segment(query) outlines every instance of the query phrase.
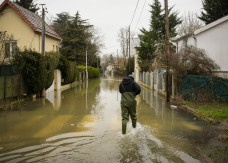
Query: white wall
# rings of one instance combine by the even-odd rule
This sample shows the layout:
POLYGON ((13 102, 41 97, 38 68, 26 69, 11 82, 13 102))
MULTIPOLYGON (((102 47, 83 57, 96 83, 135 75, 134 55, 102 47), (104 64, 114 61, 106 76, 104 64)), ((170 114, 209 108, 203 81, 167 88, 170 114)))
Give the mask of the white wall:
MULTIPOLYGON (((196 46, 197 48, 204 49, 207 55, 217 63, 220 67, 221 71, 228 71, 228 20, 224 22, 207 30, 204 31, 197 34, 197 31, 193 32, 196 34, 195 37, 196 38, 195 40, 192 35, 188 39, 187 44, 190 45, 196 46), (195 41, 196 39, 196 43, 195 41)), ((179 40, 181 41, 178 41, 178 51, 180 51, 180 50, 183 45, 183 40, 179 40)))

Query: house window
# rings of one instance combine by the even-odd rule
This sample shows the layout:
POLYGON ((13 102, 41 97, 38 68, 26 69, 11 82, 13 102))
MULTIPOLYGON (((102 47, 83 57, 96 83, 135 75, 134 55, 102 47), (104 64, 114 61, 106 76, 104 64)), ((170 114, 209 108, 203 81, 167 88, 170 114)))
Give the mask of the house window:
POLYGON ((59 50, 57 45, 56 48, 56 52, 60 51, 59 50))
POLYGON ((7 58, 12 58, 13 57, 17 47, 17 41, 15 40, 6 40, 4 44, 4 56, 5 60, 7 58))

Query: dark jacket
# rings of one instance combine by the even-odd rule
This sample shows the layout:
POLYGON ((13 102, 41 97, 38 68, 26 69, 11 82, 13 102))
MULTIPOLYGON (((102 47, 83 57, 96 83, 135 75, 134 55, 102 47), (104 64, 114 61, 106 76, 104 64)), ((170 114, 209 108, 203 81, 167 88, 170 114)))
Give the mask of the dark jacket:
POLYGON ((132 77, 125 77, 122 81, 119 86, 119 92, 121 93, 130 92, 134 92, 136 96, 137 95, 140 94, 141 90, 140 86, 136 83, 132 77))

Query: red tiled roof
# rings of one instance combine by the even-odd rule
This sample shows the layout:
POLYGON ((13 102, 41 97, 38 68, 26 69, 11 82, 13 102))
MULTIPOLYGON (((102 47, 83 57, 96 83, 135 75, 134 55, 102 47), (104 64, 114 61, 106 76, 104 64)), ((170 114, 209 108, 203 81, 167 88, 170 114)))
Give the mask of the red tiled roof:
MULTIPOLYGON (((24 8, 13 2, 8 1, 10 0, 6 0, 1 4, 0 9, 0 14, 4 9, 7 5, 8 5, 17 12, 32 29, 36 32, 42 32, 42 18, 38 15, 24 8)), ((61 40, 61 37, 56 33, 52 27, 50 27, 46 22, 45 24, 45 34, 46 34, 57 39, 61 40)))

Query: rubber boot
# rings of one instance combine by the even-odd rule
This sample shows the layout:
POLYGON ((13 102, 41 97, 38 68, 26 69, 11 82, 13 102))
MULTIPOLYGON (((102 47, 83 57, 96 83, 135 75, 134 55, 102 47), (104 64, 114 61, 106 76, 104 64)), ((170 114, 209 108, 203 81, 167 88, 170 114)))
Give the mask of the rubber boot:
POLYGON ((126 134, 126 124, 122 124, 122 134, 126 134))
POLYGON ((136 121, 132 121, 132 127, 135 128, 136 128, 136 121))

